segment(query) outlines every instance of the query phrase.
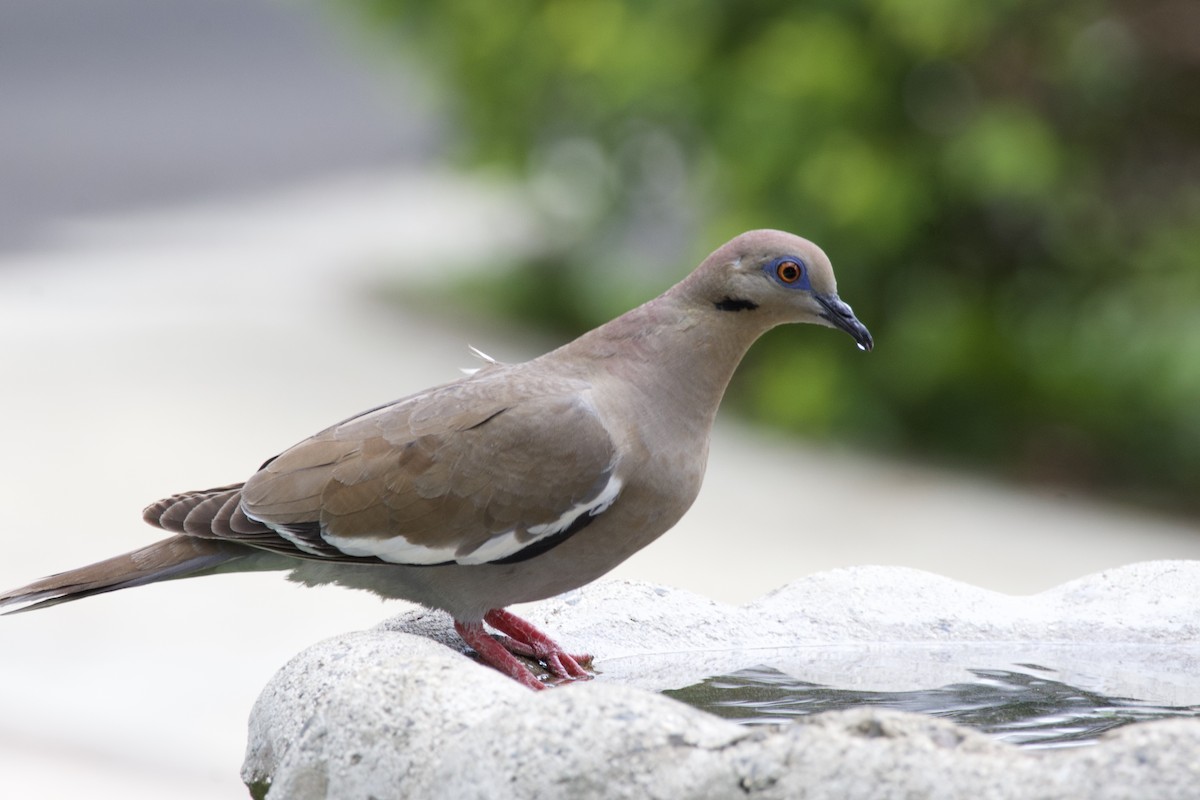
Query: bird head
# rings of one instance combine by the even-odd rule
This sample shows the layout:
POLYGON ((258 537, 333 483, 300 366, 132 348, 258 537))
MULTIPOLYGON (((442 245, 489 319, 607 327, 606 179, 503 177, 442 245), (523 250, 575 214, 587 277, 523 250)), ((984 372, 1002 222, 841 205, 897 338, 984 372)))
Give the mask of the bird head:
POLYGON ((690 277, 691 291, 697 299, 722 312, 759 315, 769 325, 793 322, 806 322, 836 328, 848 333, 863 351, 873 349, 873 339, 867 328, 855 316, 850 306, 839 298, 832 266, 826 254, 814 243, 789 233, 775 230, 755 230, 738 236, 711 254, 690 277))

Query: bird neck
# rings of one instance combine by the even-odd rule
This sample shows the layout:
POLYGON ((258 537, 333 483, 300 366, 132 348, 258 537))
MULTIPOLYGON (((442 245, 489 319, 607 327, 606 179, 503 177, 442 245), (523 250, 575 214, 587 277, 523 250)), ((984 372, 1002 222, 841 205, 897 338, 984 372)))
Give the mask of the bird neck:
POLYGON ((661 423, 670 427, 681 424, 708 432, 731 377, 747 350, 773 324, 754 316, 754 310, 721 310, 706 299, 702 301, 686 293, 673 290, 580 337, 568 347, 586 358, 594 379, 607 374, 628 391, 650 399, 641 406, 651 413, 662 415, 661 423))

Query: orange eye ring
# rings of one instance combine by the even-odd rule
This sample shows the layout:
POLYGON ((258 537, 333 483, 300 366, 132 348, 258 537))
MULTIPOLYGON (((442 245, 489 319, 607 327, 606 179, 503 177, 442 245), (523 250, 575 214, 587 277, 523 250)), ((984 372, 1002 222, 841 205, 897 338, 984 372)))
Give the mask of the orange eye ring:
POLYGON ((780 281, 786 284, 793 284, 800 280, 803 274, 803 270, 799 264, 792 260, 783 260, 776 267, 776 274, 780 281))

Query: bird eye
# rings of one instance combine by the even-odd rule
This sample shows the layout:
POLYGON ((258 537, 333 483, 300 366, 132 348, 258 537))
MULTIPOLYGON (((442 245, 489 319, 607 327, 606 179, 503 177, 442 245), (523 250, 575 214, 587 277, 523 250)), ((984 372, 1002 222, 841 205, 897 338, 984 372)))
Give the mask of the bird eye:
POLYGON ((776 267, 776 274, 780 281, 786 284, 792 284, 799 280, 803 274, 801 266, 797 262, 790 260, 782 260, 776 267))

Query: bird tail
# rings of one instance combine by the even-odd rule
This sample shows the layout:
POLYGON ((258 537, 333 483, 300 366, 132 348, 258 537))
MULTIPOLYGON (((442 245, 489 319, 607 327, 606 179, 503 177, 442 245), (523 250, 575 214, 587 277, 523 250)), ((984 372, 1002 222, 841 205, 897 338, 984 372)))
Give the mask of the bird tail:
POLYGON ((254 553, 253 549, 241 544, 181 535, 162 540, 140 549, 80 568, 47 577, 20 588, 0 594, 0 607, 21 603, 30 604, 5 613, 20 613, 107 592, 206 572, 254 553))
POLYGON ((243 484, 239 483, 205 490, 178 493, 148 506, 143 512, 143 518, 147 523, 171 532, 206 538, 228 538, 232 539, 274 536, 274 532, 261 523, 248 519, 241 507, 243 484))

